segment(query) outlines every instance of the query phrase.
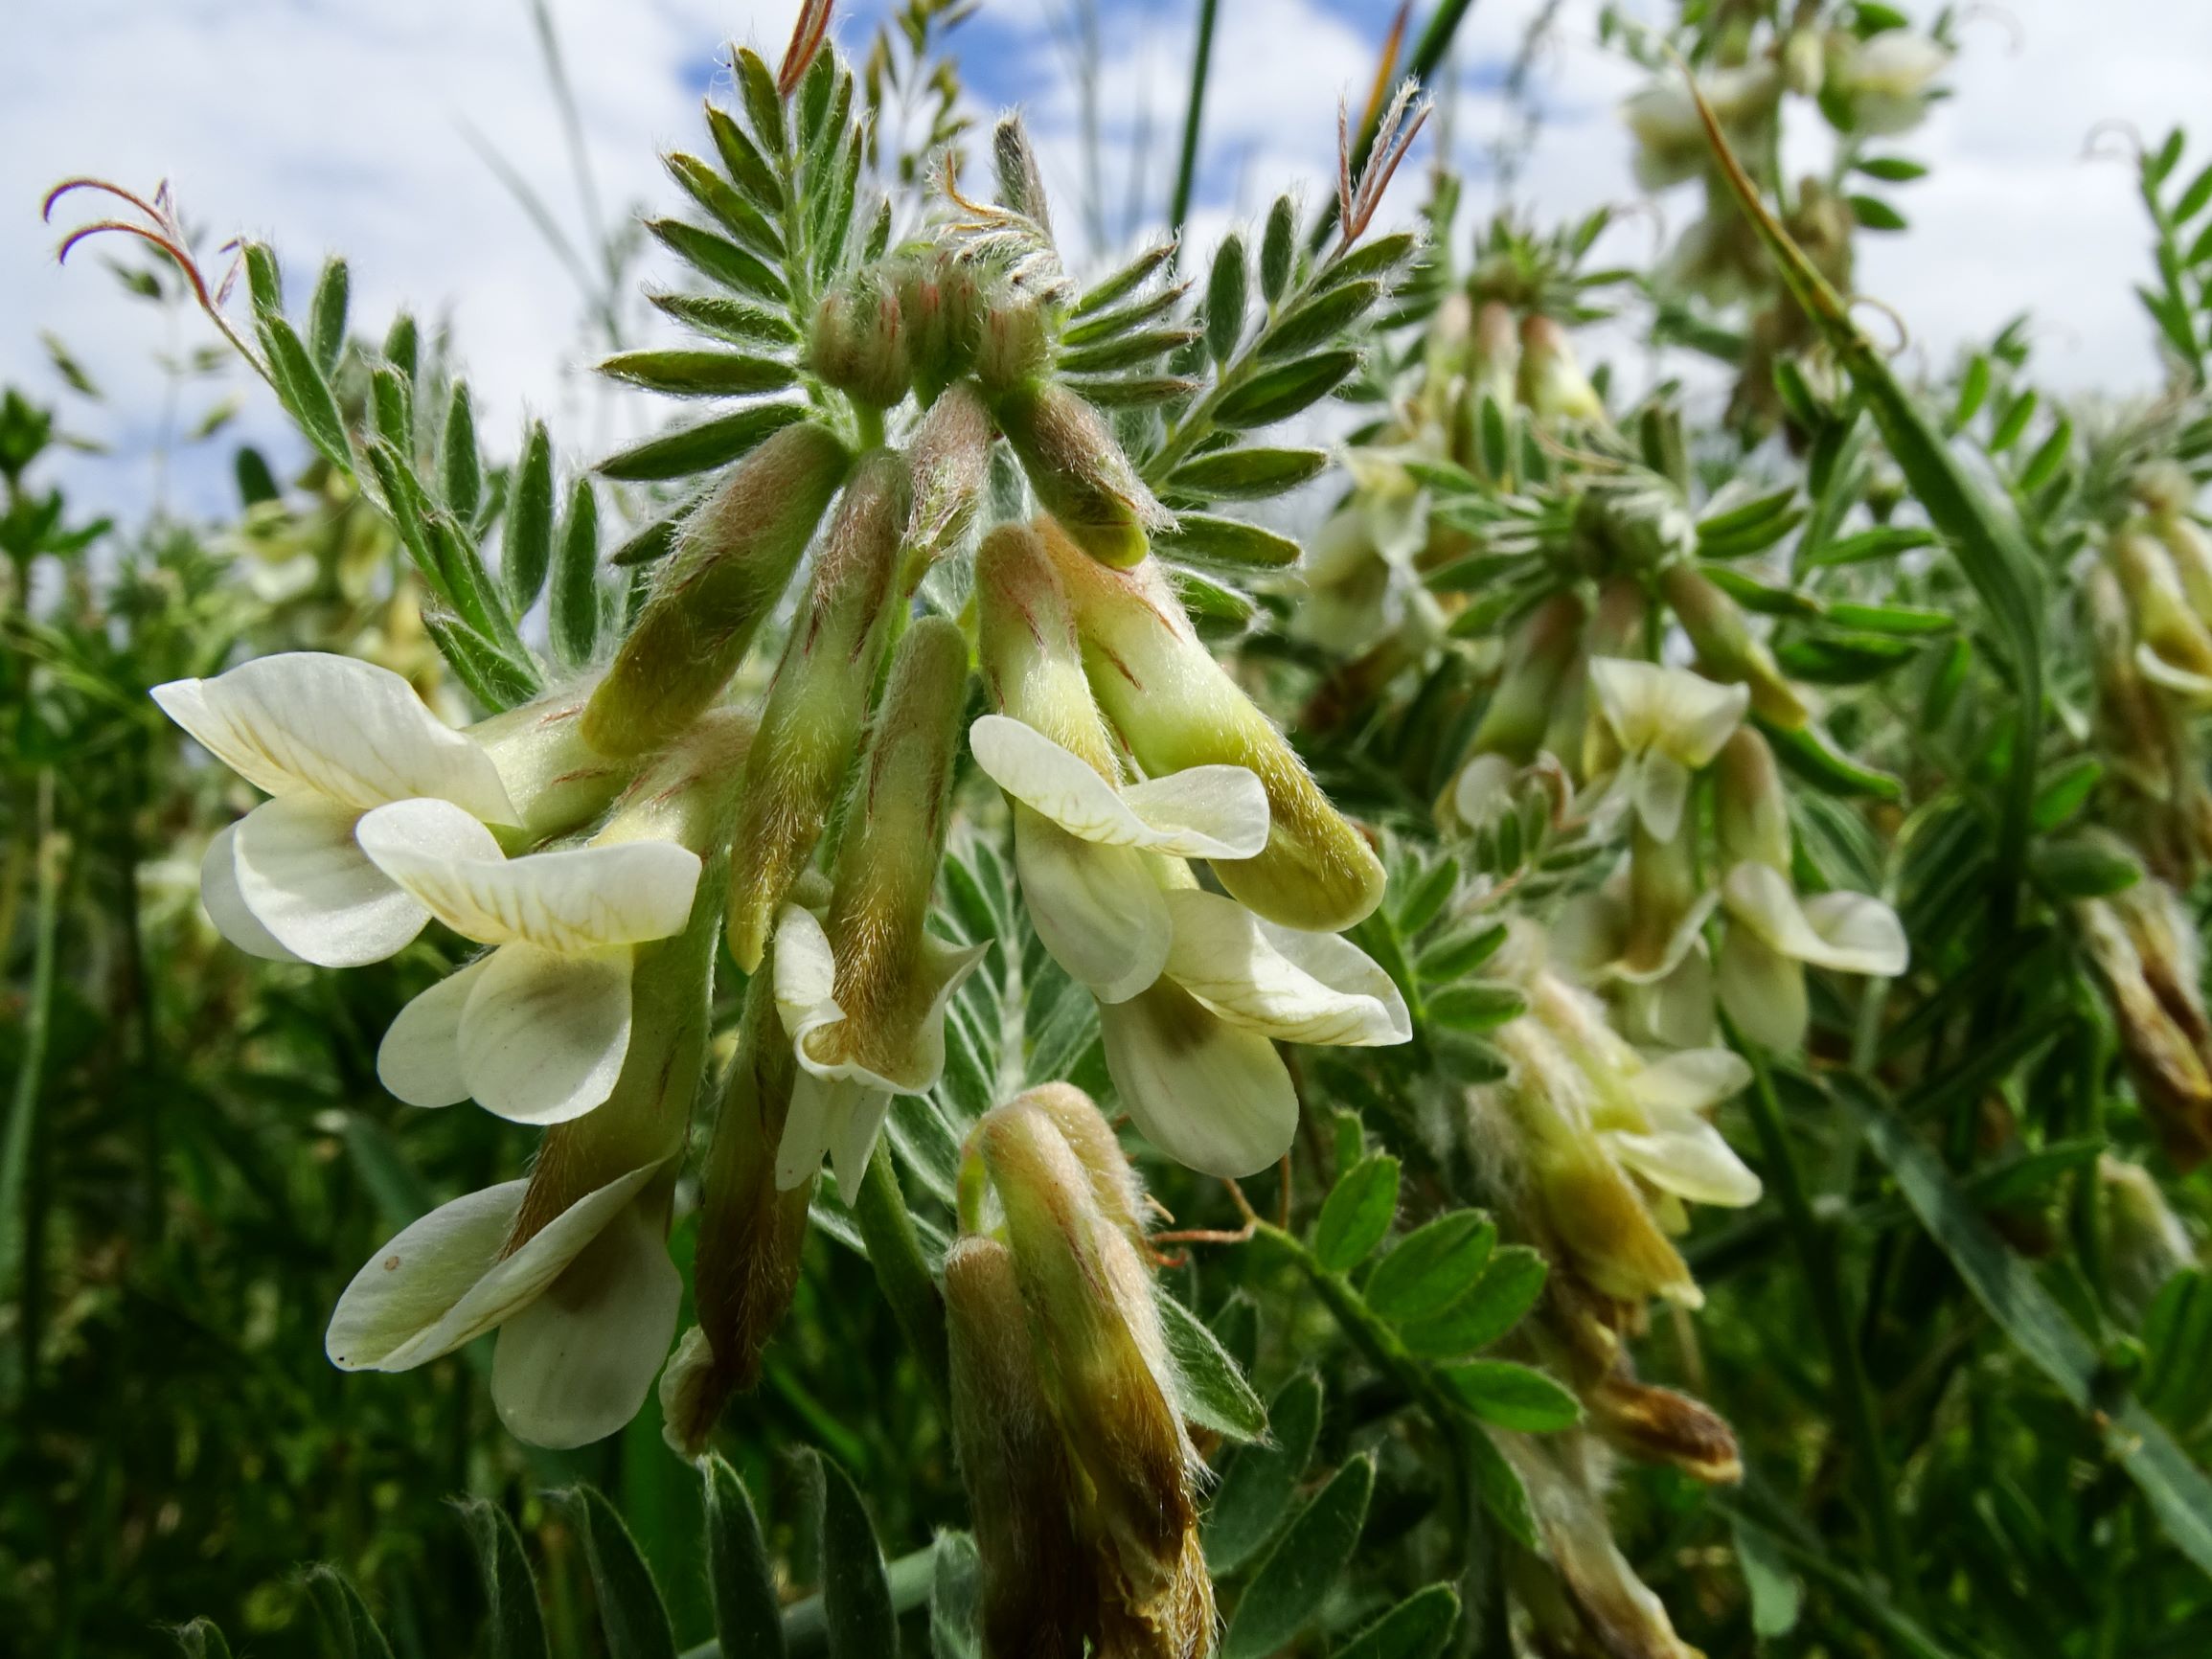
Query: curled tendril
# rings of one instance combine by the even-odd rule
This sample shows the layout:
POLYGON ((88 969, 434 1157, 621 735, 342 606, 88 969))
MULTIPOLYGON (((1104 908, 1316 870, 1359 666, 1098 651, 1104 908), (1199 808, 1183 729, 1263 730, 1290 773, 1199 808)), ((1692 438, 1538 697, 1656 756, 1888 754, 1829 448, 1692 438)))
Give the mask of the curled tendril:
POLYGON ((1895 343, 1882 352, 1886 358, 1894 359, 1902 355, 1913 343, 1911 331, 1901 312, 1892 305, 1877 297, 1863 294, 1853 294, 1847 302, 1847 310, 1863 307, 1878 312, 1889 320, 1896 331, 1895 343))
POLYGON ((2027 41, 2026 30, 2017 14, 2009 8, 1979 0, 1962 8, 1959 16, 1960 24, 1986 20, 1999 25, 2007 34, 2009 42, 2009 54, 2017 57, 2024 52, 2027 41))
POLYGON ((801 10, 776 77, 778 97, 788 100, 815 59, 826 37, 835 0, 808 0, 801 10))
POLYGON ((1366 163, 1356 181, 1352 170, 1352 143, 1348 106, 1340 102, 1338 116, 1338 207, 1342 235, 1341 247, 1349 248, 1370 225, 1394 172, 1411 148, 1433 107, 1433 101, 1421 95, 1418 81, 1410 76, 1401 82, 1377 126, 1366 163))
POLYGON ((91 176, 77 176, 59 182, 46 194, 41 207, 41 219, 51 224, 54 207, 63 196, 84 189, 120 200, 142 217, 135 219, 120 216, 100 218, 81 225, 65 236, 56 250, 58 264, 81 242, 98 234, 118 233, 140 240, 163 253, 182 275, 199 307, 228 341, 265 380, 270 372, 223 312, 243 265, 243 243, 236 238, 222 244, 217 253, 233 256, 223 275, 212 287, 187 235, 175 199, 166 179, 158 185, 150 200, 112 181, 91 176))
POLYGON ((2147 148, 2137 127, 2131 121, 2115 118, 2100 121, 2090 128, 2085 139, 2082 154, 2083 160, 2125 160, 2139 167, 2147 152, 2147 148), (2099 148, 2102 142, 2109 138, 2118 138, 2124 147, 2122 152, 2099 148))

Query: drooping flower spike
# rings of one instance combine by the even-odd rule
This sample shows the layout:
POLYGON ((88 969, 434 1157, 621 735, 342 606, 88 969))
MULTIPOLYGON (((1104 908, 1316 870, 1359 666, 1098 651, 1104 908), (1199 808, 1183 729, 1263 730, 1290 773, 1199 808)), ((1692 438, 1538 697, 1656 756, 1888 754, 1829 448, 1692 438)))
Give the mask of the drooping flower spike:
POLYGON ((774 995, 799 1067, 777 1154, 776 1186, 786 1191, 812 1178, 826 1152, 847 1199, 857 1193, 892 1097, 924 1094, 937 1083, 945 1061, 944 1021, 950 999, 989 947, 956 947, 926 933, 924 923, 944 850, 953 753, 967 680, 968 647, 953 624, 931 617, 912 625, 893 663, 847 822, 826 920, 795 902, 783 907, 774 938, 774 995))
POLYGON ((430 909, 378 869, 355 841, 355 827, 370 809, 417 798, 434 799, 473 823, 513 824, 519 815, 490 754, 431 714, 405 680, 385 669, 344 656, 302 651, 257 659, 213 679, 183 679, 153 688, 154 701, 209 752, 273 798, 215 837, 202 864, 202 896, 212 920, 228 941, 258 956, 334 966, 355 966, 388 958, 411 942, 430 919, 430 909))

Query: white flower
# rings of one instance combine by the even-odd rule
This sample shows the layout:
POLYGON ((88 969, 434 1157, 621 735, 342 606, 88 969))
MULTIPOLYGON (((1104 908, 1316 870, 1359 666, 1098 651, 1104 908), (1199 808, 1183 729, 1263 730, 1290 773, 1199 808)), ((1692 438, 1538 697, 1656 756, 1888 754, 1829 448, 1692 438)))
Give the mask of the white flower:
POLYGON ((1264 921, 1231 899, 1192 887, 1165 891, 1173 942, 1160 978, 1143 992, 1100 1009, 1104 1051, 1121 1103, 1150 1141, 1193 1170, 1235 1179, 1275 1163, 1289 1147, 1297 1123, 1297 1099, 1274 1041, 1340 1046, 1387 1046, 1410 1040, 1412 1022, 1390 976, 1357 947, 1336 936, 1303 932, 1264 921))
POLYGON ((776 1185, 785 1192, 811 1178, 827 1151, 846 1202, 855 1201, 892 1097, 923 1094, 939 1081, 945 1061, 944 1025, 948 1002, 989 949, 988 944, 961 948, 923 933, 912 971, 904 980, 905 1007, 846 1010, 836 996, 837 963, 827 933, 811 911, 787 903, 780 914, 774 943, 773 971, 777 1009, 800 1066, 777 1152, 776 1185))
POLYGON ((1628 1074, 1624 1086, 1637 1116, 1617 1115, 1601 1109, 1596 1125, 1600 1140, 1621 1164, 1653 1187, 1691 1202, 1726 1207, 1745 1207, 1757 1201, 1763 1189, 1758 1176, 1745 1166, 1708 1118, 1710 1111, 1751 1080, 1749 1065, 1730 1050, 1711 1048, 1691 1050, 1667 1057, 1628 1074))
POLYGON ((491 758, 468 738, 440 723, 398 673, 344 656, 303 651, 257 659, 213 679, 181 679, 152 689, 159 706, 216 758, 274 797, 214 838, 201 867, 202 899, 218 931, 241 948, 266 958, 345 967, 383 960, 405 946, 426 923, 430 912, 375 866, 355 843, 354 827, 367 809, 418 797, 434 797, 481 821, 513 824, 516 811, 491 758))
POLYGON ((1611 787, 1631 804, 1645 830, 1657 841, 1672 841, 1680 825, 1693 771, 1709 764, 1741 722, 1749 704, 1749 688, 1742 684, 1721 685, 1690 671, 1630 659, 1599 657, 1589 663, 1590 677, 1601 714, 1623 753, 1611 787))
POLYGON ((1722 885, 1722 901, 1731 919, 1718 966, 1717 987, 1724 1008, 1746 1034, 1767 1047, 1793 1051, 1803 1040, 1809 1017, 1803 966, 1891 979, 1904 972, 1910 955, 1904 929, 1893 910, 1877 898, 1850 892, 1821 893, 1800 902, 1787 875, 1767 864, 1746 861, 1731 869, 1722 885))
POLYGON ((1917 125, 1926 112, 1931 81, 1949 65, 1951 53, 1926 34, 1899 29, 1887 30, 1859 44, 1844 56, 1839 73, 1840 88, 1850 100, 1854 128, 1861 136, 1886 136, 1903 132, 1917 125))
MULTIPOLYGON (((1687 84, 1677 74, 1655 80, 1625 100, 1620 111, 1637 145, 1633 165, 1639 186, 1657 191, 1698 175, 1708 155, 1705 132, 1687 84)), ((1700 80, 1699 88, 1722 127, 1738 129, 1771 108, 1780 91, 1780 79, 1772 64, 1762 62, 1712 73, 1700 80)))
POLYGON ((427 1363, 497 1328, 491 1392, 502 1420, 519 1440, 548 1447, 579 1446, 619 1430, 638 1411, 673 1334, 683 1286, 664 1245, 668 1190, 665 1160, 631 1170, 582 1197, 515 1248, 509 1248, 530 1181, 515 1180, 458 1198, 416 1221, 376 1253, 342 1293, 327 1333, 326 1352, 339 1369, 400 1372, 427 1363))
POLYGON ((630 1042, 632 947, 683 930, 702 868, 698 855, 671 842, 641 839, 507 857, 485 827, 444 800, 417 799, 379 807, 362 817, 355 834, 369 860, 413 902, 466 937, 498 948, 418 996, 393 1022, 378 1052, 378 1073, 392 1093, 417 1106, 441 1106, 472 1097, 498 1117, 547 1125, 578 1117, 603 1102, 614 1087, 630 1042))
POLYGON ((973 722, 969 741, 979 765, 1015 803, 1015 864, 1027 906, 1041 941, 1059 963, 1106 1003, 1123 1002, 1155 981, 1170 953, 1171 931, 1168 907, 1148 854, 1239 860, 1255 856, 1268 842, 1268 809, 1265 788, 1250 769, 1229 764, 1205 764, 1117 789, 1078 755, 1017 719, 988 714, 973 722))

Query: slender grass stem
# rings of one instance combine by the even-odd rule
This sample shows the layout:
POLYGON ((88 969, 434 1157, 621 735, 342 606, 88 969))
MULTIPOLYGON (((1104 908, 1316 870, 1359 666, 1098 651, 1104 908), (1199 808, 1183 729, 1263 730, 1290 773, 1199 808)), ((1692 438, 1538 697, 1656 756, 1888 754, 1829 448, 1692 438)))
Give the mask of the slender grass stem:
POLYGON ((1908 1604, 1917 1600, 1895 1507, 1895 1482, 1868 1374, 1853 1333, 1854 1321, 1838 1268, 1835 1237, 1814 1216, 1784 1123, 1780 1103, 1764 1055, 1723 1019, 1731 1041, 1753 1070, 1752 1113, 1767 1165, 1767 1177, 1774 1186, 1829 1353, 1839 1416, 1852 1443, 1874 1543, 1894 1593, 1908 1604))
MULTIPOLYGON (((35 785, 36 866, 31 982, 25 1004, 17 1065, 4 1143, 0 1143, 0 1297, 13 1294, 31 1250, 25 1203, 55 989, 57 945, 65 847, 55 824, 54 773, 42 770, 35 785)), ((20 1285, 23 1298, 21 1380, 25 1394, 35 1370, 37 1284, 28 1279, 20 1285)))
POLYGON ((941 1406, 948 1401, 948 1355, 943 1299, 931 1275, 897 1177, 887 1141, 879 1140, 859 1190, 850 1200, 879 1284, 941 1406))
POLYGON ((1218 9, 1218 0, 1200 0, 1193 62, 1191 89, 1170 214, 1171 230, 1179 237, 1186 222, 1194 190, 1202 117, 1218 9))

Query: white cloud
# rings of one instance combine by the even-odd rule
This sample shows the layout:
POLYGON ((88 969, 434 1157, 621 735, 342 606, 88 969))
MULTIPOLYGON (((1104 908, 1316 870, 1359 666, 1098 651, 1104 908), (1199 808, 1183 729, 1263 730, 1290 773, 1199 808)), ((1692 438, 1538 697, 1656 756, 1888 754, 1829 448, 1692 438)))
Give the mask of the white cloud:
MULTIPOLYGON (((574 290, 511 197, 461 137, 465 121, 509 157, 574 227, 576 197, 523 0, 16 0, 11 52, 0 66, 0 376, 52 388, 35 332, 50 328, 68 341, 113 394, 106 412, 78 420, 121 439, 123 456, 73 462, 73 482, 107 507, 144 503, 162 396, 149 354, 206 337, 121 296, 86 254, 57 271, 34 206, 51 181, 85 170, 145 188, 166 174, 203 226, 266 235, 284 251, 296 294, 330 247, 351 256, 357 318, 375 332, 405 297, 424 319, 446 318, 494 430, 536 409, 587 455, 656 417, 651 404, 607 398, 589 375, 574 290)), ((2147 265, 2145 232, 2126 170, 2079 159, 2096 122, 2124 115, 2154 139, 2199 102, 2212 48, 2212 8, 2152 0, 2016 0, 2022 50, 1994 22, 1969 23, 1953 101, 1896 148, 1934 164, 1934 177, 1894 193, 1916 223, 1910 236, 1866 239, 1859 284, 1900 309, 1932 362, 2024 308, 2041 319, 2042 373, 2065 385, 2143 389, 2156 372, 2148 330, 2128 288, 2147 265)), ((1363 98, 1383 16, 1310 0, 1233 0, 1222 6, 1205 125, 1206 173, 1192 233, 1201 246, 1288 185, 1329 190, 1338 97, 1363 98)), ((727 34, 779 48, 796 0, 667 0, 618 5, 555 0, 605 211, 671 199, 655 157, 663 143, 699 144, 692 85, 727 34)), ((1638 77, 1595 45, 1596 0, 1568 0, 1538 78, 1548 116, 1515 194, 1543 223, 1633 197, 1612 105, 1638 77)), ((1133 133, 1152 134, 1140 218, 1162 218, 1186 91, 1192 5, 1102 6, 1100 108, 1108 153, 1106 194, 1117 231, 1132 192, 1126 153, 1133 133)), ((1028 105, 1063 226, 1074 226, 1085 170, 1075 87, 1046 22, 1049 0, 993 0, 966 33, 978 84, 1017 90, 1028 105)), ((1486 0, 1471 11, 1458 57, 1469 69, 1452 118, 1460 155, 1476 157, 1502 119, 1494 70, 1514 53, 1539 0, 1486 0)), ((186 505, 219 511, 228 492, 212 457, 184 472, 186 505)), ((252 395, 244 429, 293 454, 266 395, 252 395)), ((1394 193, 1399 215, 1418 200, 1426 142, 1394 193)), ((1631 220, 1614 231, 1623 258, 1645 254, 1650 221, 1631 220)), ((877 6, 848 5, 842 38, 861 42, 877 6)), ((1477 180, 1469 217, 1494 205, 1477 180)))

